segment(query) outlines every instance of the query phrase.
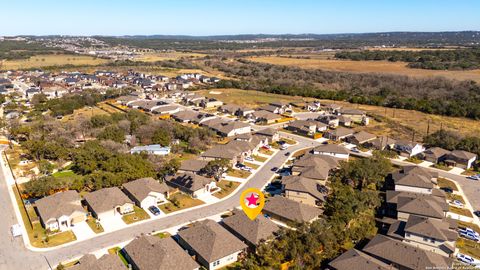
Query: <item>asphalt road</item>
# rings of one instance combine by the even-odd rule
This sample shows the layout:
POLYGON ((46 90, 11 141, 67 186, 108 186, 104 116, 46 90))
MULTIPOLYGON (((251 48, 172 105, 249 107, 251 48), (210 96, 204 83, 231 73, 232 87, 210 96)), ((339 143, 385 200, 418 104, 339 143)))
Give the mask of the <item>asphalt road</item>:
MULTIPOLYGON (((171 214, 163 218, 139 224, 134 224, 124 229, 109 233, 100 235, 94 238, 72 244, 53 250, 42 252, 36 252, 25 248, 21 238, 12 239, 10 232, 9 232, 11 225, 18 223, 14 214, 13 206, 9 196, 3 170, 0 175, 0 209, 1 213, 0 228, 0 270, 24 269, 29 270, 48 269, 47 259, 54 268, 60 262, 67 261, 81 255, 93 252, 97 250, 109 247, 132 239, 142 234, 167 229, 171 227, 201 219, 220 213, 224 212, 239 206, 239 196, 246 188, 261 188, 267 184, 274 174, 270 169, 274 167, 281 167, 287 158, 285 152, 292 152, 308 147, 312 147, 319 144, 311 140, 285 133, 281 136, 291 137, 298 141, 299 143, 275 154, 249 181, 232 196, 222 201, 189 211, 175 214, 171 214)), ((6 168, 0 168, 1 171, 6 168)))

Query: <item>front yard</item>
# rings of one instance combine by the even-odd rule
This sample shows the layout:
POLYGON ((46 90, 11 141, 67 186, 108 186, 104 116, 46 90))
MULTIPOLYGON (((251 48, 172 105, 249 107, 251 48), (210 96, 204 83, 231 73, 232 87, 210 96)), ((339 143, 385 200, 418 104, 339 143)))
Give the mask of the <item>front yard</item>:
POLYGON ((458 191, 458 189, 456 183, 450 180, 443 178, 438 178, 437 183, 440 188, 449 188, 453 190, 454 191, 458 191))
POLYGON ((270 156, 271 155, 273 154, 273 151, 268 149, 260 148, 259 151, 259 153, 270 156))
POLYGON ((217 183, 217 186, 221 188, 221 191, 215 193, 212 195, 220 199, 225 197, 230 194, 235 190, 237 189, 237 187, 241 184, 238 182, 224 180, 221 180, 221 181, 217 183))
POLYGON ((97 233, 96 234, 104 232, 104 230, 102 226, 96 219, 92 217, 88 217, 86 221, 88 225, 89 225, 93 232, 97 233))
POLYGON ((475 258, 480 258, 480 244, 476 242, 467 239, 461 238, 459 238, 456 243, 456 247, 459 248, 460 253, 462 253, 471 256, 475 258))
POLYGON ((465 202, 464 198, 460 195, 450 193, 446 193, 447 199, 450 201, 457 200, 461 202, 463 204, 465 204, 465 202))
POLYGON ((247 162, 242 163, 247 166, 256 170, 257 169, 261 166, 253 163, 247 162))
POLYGON ((459 208, 450 206, 449 208, 449 212, 454 213, 460 215, 461 215, 472 218, 473 217, 471 212, 470 211, 470 210, 463 208, 459 208))
POLYGON ((171 234, 167 232, 162 232, 152 235, 160 238, 162 238, 160 239, 171 237, 171 234))
POLYGON ((451 168, 443 164, 433 164, 431 167, 439 169, 446 171, 452 170, 451 169, 451 168))
POLYGON ((159 206, 160 210, 165 213, 169 213, 188 208, 204 204, 204 202, 200 200, 193 198, 188 195, 178 192, 170 196, 169 200, 170 202, 159 206))
POLYGON ((252 155, 252 157, 255 161, 260 162, 264 162, 268 159, 266 157, 262 157, 257 155, 252 155))
POLYGON ((18 207, 21 213, 22 219, 28 235, 31 245, 35 247, 41 248, 52 247, 67 243, 76 240, 75 234, 71 231, 62 232, 58 233, 50 233, 45 230, 42 226, 37 217, 35 211, 26 212, 21 199, 16 189, 14 187, 14 192, 18 207), (34 222, 30 223, 29 221, 29 217, 34 222))
POLYGON ((143 220, 149 219, 151 217, 143 209, 136 206, 134 206, 134 212, 129 214, 123 215, 122 219, 126 224, 130 224, 143 220))
POLYGON ((247 171, 240 170, 234 169, 230 169, 227 171, 227 175, 232 177, 241 178, 248 178, 251 174, 251 172, 247 171))

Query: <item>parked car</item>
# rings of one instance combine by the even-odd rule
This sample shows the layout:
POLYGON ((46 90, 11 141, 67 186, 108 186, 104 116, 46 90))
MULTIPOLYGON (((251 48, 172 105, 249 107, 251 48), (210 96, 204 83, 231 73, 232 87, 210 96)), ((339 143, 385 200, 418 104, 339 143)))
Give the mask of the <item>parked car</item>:
POLYGON ((261 147, 264 149, 269 150, 272 148, 268 145, 265 145, 261 147))
POLYGON ((271 169, 272 172, 278 172, 276 171, 280 168, 276 167, 274 167, 272 168, 271 169))
POLYGON ((440 188, 440 189, 447 193, 453 193, 453 189, 452 189, 448 187, 444 187, 440 188))
POLYGON ((456 256, 456 258, 460 261, 469 265, 475 265, 474 262, 476 261, 471 257, 469 256, 464 254, 458 253, 456 256))
POLYGON ((466 227, 461 229, 458 231, 462 230, 466 232, 471 233, 477 236, 478 237, 480 237, 480 234, 474 230, 468 227, 466 227))
POLYGON ((480 210, 477 210, 473 212, 477 217, 480 217, 480 210))
POLYGON ((471 232, 464 229, 462 229, 458 231, 460 236, 465 238, 476 242, 480 241, 480 237, 474 233, 471 232))
POLYGON ((357 147, 353 147, 351 150, 352 152, 359 153, 360 152, 358 148, 357 147))
POLYGON ((161 214, 161 212, 159 208, 155 206, 151 205, 153 206, 148 207, 148 209, 153 215, 157 216, 161 214))
POLYGON ((285 155, 285 156, 289 156, 290 154, 290 152, 286 152, 285 155))
POLYGON ((244 160, 250 161, 254 161, 254 159, 252 157, 248 156, 244 158, 246 159, 244 160))
POLYGON ((247 167, 245 165, 241 163, 238 163, 234 166, 238 168, 242 168, 247 167))
POLYGON ((286 150, 288 148, 285 144, 280 146, 280 150, 286 150))
POLYGON ((474 175, 472 176, 468 176, 467 179, 479 181, 477 180, 480 180, 480 176, 478 175, 474 175))
POLYGON ((457 200, 454 200, 450 203, 454 205, 453 206, 460 208, 463 208, 464 206, 464 205, 461 201, 457 200))

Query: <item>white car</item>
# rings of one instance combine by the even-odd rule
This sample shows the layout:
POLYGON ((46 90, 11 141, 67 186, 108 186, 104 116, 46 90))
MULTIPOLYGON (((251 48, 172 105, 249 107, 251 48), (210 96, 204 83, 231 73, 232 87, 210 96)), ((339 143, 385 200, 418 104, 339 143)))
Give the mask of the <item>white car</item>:
POLYGON ((460 261, 469 265, 476 265, 475 262, 475 260, 471 257, 467 255, 459 253, 456 256, 456 258, 460 261))
POLYGON ((451 204, 456 207, 459 208, 463 208, 464 206, 464 205, 461 201, 457 200, 453 200, 452 202, 451 200, 451 204))
POLYGON ((254 161, 254 159, 252 157, 248 156, 244 158, 246 159, 244 160, 250 161, 254 161))

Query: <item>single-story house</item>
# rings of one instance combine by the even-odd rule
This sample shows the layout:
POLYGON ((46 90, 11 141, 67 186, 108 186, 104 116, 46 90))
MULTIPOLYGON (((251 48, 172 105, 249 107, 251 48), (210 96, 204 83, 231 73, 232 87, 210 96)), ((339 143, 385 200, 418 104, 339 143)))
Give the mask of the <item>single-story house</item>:
POLYGON ((191 159, 187 160, 184 160, 181 164, 177 172, 182 173, 190 172, 191 173, 198 173, 207 165, 209 161, 205 160, 200 160, 191 159))
POLYGON ((355 109, 344 108, 339 110, 338 109, 338 114, 349 118, 354 122, 357 123, 363 123, 363 122, 366 117, 366 112, 361 110, 355 109))
POLYGON ((166 177, 166 183, 172 187, 177 188, 183 192, 188 194, 195 198, 199 197, 203 195, 211 193, 219 190, 214 179, 204 177, 196 174, 188 173, 178 173, 175 175, 166 177))
POLYGON ((80 258, 76 264, 70 268, 67 269, 72 270, 118 270, 127 269, 121 260, 120 257, 115 254, 106 254, 98 259, 93 254, 89 254, 80 258))
POLYGON ((275 237, 274 233, 279 230, 279 226, 274 223, 270 220, 259 214, 253 221, 249 218, 241 211, 235 211, 233 216, 227 217, 222 220, 222 224, 235 236, 243 241, 252 248, 254 248, 263 241, 269 240, 275 237))
POLYGON ((263 136, 267 137, 269 142, 271 143, 276 142, 280 139, 280 136, 278 130, 271 128, 265 128, 267 129, 262 129, 255 132, 254 135, 259 136, 263 136))
POLYGON ((396 140, 387 136, 381 136, 377 138, 364 144, 365 147, 372 148, 377 150, 394 149, 394 148, 396 141, 396 140))
POLYGON ((134 211, 134 203, 117 187, 111 187, 109 188, 104 188, 84 195, 84 198, 89 211, 91 211, 93 216, 99 220, 112 218, 117 215, 122 215, 130 213, 134 211))
POLYGON ((258 110, 250 114, 251 119, 258 123, 261 122, 261 123, 270 124, 274 123, 277 121, 282 119, 282 116, 278 114, 273 113, 265 110, 258 110))
POLYGON ((316 133, 317 129, 317 125, 315 121, 303 120, 297 120, 290 122, 285 129, 292 131, 295 133, 303 135, 312 135, 316 133))
POLYGON ((324 137, 331 140, 335 141, 339 141, 344 139, 354 134, 354 130, 352 129, 342 127, 338 127, 337 129, 326 131, 323 136, 324 137))
POLYGON ((433 163, 437 163, 444 162, 450 152, 450 151, 447 150, 439 147, 431 147, 433 148, 429 148, 423 152, 423 155, 425 160, 433 163))
POLYGON ((465 151, 459 150, 455 150, 448 154, 447 156, 447 160, 446 158, 445 163, 465 169, 470 169, 474 163, 477 158, 476 154, 465 151))
POLYGON ((403 174, 405 173, 393 173, 392 176, 396 191, 413 192, 428 194, 432 194, 432 190, 435 186, 434 180, 430 177, 424 175, 413 173, 403 174))
POLYGON ((69 230, 71 226, 86 221, 86 213, 81 204, 81 198, 77 191, 71 190, 67 191, 59 192, 49 196, 40 199, 35 202, 36 209, 42 225, 46 230, 53 231, 64 231, 69 230))
POLYGON ((323 211, 319 208, 305 204, 286 198, 282 196, 276 196, 269 198, 266 202, 262 212, 272 218, 286 223, 289 222, 309 222, 313 221, 317 219, 322 215, 323 211))
POLYGON ((195 262, 188 254, 185 250, 184 250, 170 237, 161 239, 161 238, 154 236, 146 235, 135 239, 125 246, 122 251, 129 264, 131 264, 133 270, 169 270, 173 269, 184 270, 196 270, 200 268, 200 265, 195 262))
POLYGON ((223 105, 223 102, 219 100, 213 98, 209 98, 201 101, 200 106, 204 108, 212 108, 219 107, 223 105))
POLYGON ((377 137, 373 134, 364 131, 360 131, 355 133, 351 136, 346 139, 348 142, 357 145, 363 145, 372 141, 376 139, 377 137))
POLYGON ((137 154, 146 153, 150 155, 162 155, 160 156, 168 155, 170 152, 170 147, 166 146, 165 147, 158 144, 152 144, 154 145, 136 146, 129 150, 131 154, 137 154))
POLYGON ((248 246, 245 244, 216 222, 209 219, 193 223, 189 228, 178 232, 178 241, 181 246, 189 251, 191 255, 195 255, 197 261, 203 266, 208 269, 218 269, 224 267, 237 261, 240 253, 242 253, 248 246))
POLYGON ((423 145, 419 143, 410 141, 401 140, 397 140, 395 143, 394 148, 401 156, 410 157, 416 156, 424 151, 425 151, 425 149, 423 145))
POLYGON ((128 182, 122 185, 124 191, 135 203, 139 207, 146 209, 151 206, 156 206, 163 203, 167 202, 167 198, 169 197, 170 188, 164 183, 160 183, 160 182, 150 177, 146 178, 143 178, 128 182))
POLYGON ((319 116, 316 120, 327 125, 331 128, 336 128, 338 127, 340 122, 338 116, 334 115, 322 115, 324 116, 319 116))
POLYGON ((314 148, 312 152, 313 154, 318 155, 325 155, 330 156, 341 159, 347 159, 348 161, 349 155, 349 151, 344 147, 339 145, 333 144, 327 144, 323 145, 320 145, 314 148))
POLYGON ((365 253, 354 248, 352 248, 339 256, 329 263, 329 267, 333 270, 351 270, 353 265, 356 269, 369 270, 397 270, 397 268, 388 264, 365 253))

